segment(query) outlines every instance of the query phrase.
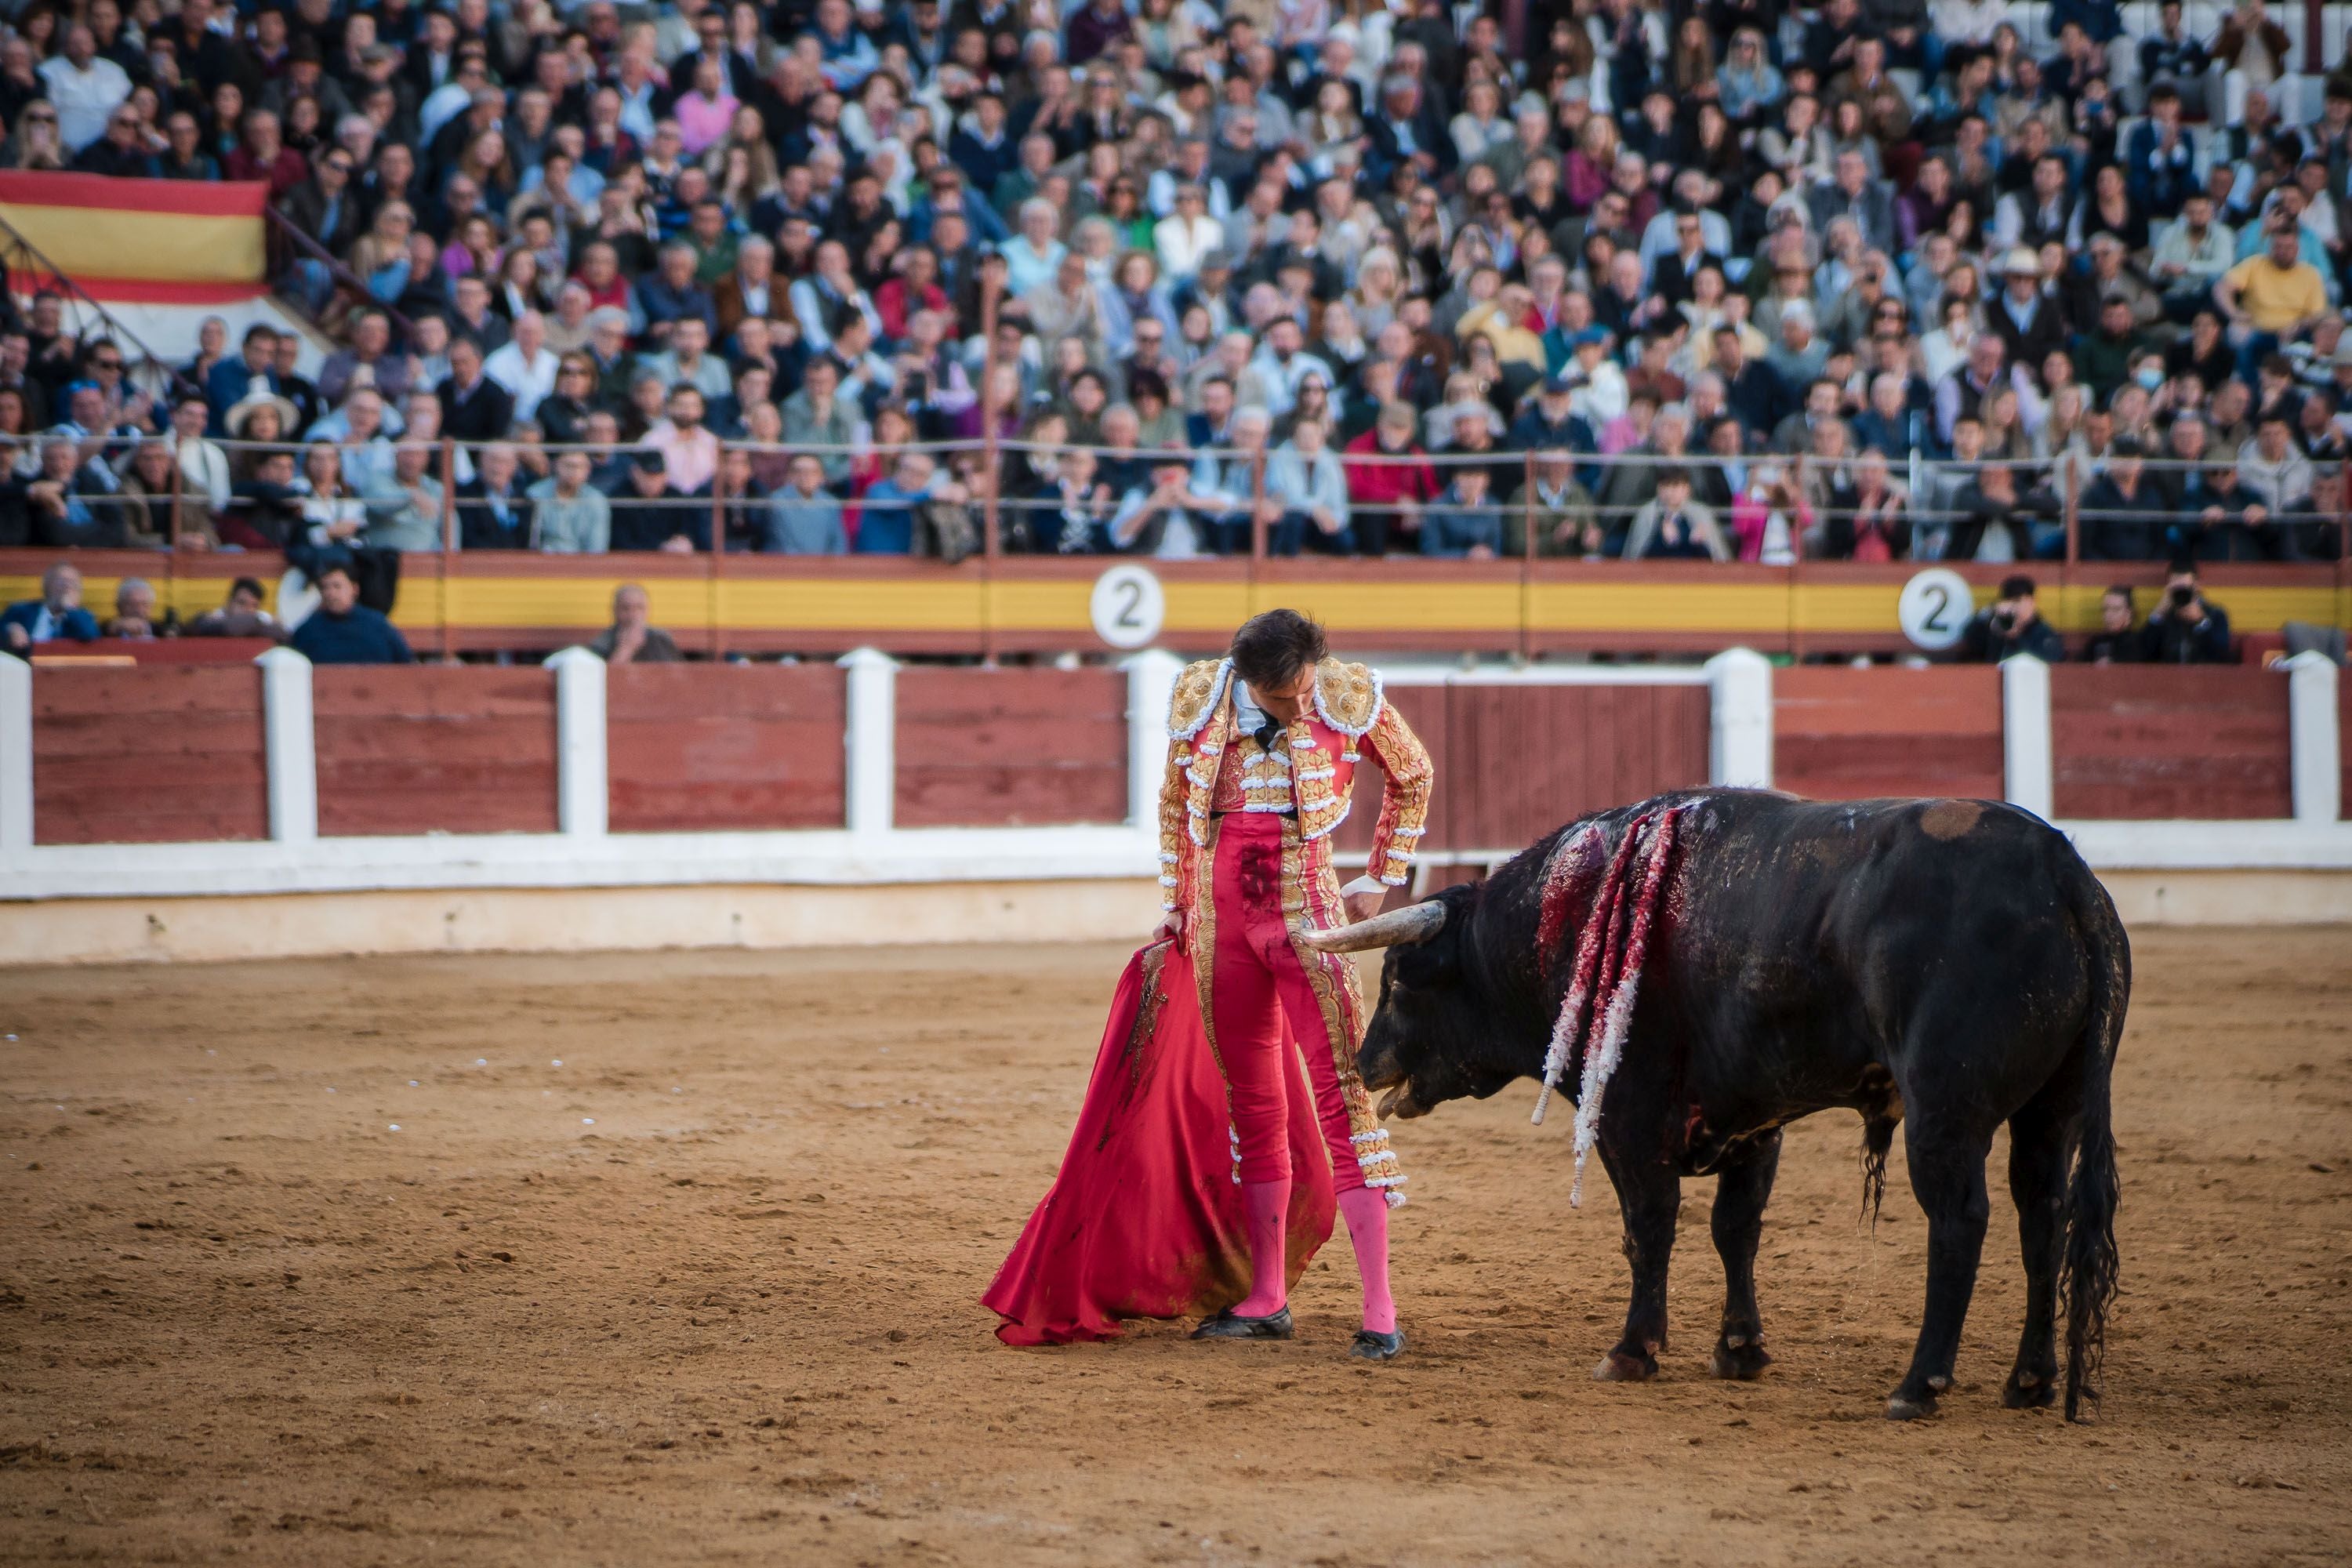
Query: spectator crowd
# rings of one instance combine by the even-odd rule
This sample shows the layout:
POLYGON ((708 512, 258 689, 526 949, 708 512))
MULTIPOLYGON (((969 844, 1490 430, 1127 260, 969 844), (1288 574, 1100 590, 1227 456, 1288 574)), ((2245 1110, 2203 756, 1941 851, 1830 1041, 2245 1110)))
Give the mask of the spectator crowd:
POLYGON ((2352 68, 2292 71, 2302 8, 2158 6, 2136 36, 2113 1, 1892 0, 1538 0, 1513 39, 1498 9, 1433 0, 460 0, 83 2, 21 10, 0 48, 0 168, 265 183, 282 218, 277 279, 336 345, 311 376, 294 337, 214 324, 168 391, 138 391, 119 342, 70 333, 52 296, 0 329, 0 431, 19 451, 0 497, 0 542, 310 550, 321 570, 373 551, 466 550, 971 553, 992 526, 1006 552, 1380 555, 2010 561, 2084 558, 2305 561, 2337 555, 2352 393, 2343 305, 2352 274, 2352 68))

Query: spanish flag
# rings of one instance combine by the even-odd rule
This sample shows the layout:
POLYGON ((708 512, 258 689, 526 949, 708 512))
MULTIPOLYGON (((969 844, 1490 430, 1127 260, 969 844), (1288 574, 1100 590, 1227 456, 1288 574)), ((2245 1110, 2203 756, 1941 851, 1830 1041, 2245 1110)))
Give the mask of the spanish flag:
POLYGON ((35 253, 13 284, 20 292, 40 288, 59 273, 99 300, 172 305, 216 305, 250 298, 264 288, 266 183, 254 182, 205 184, 45 172, 0 172, 0 222, 35 253))

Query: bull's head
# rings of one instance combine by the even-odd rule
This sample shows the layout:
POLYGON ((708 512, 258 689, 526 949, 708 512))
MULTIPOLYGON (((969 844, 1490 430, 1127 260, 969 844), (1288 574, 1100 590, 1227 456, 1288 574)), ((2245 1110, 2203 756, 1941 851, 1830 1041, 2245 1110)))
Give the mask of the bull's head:
POLYGON ((1319 951, 1342 953, 1386 948, 1378 1003, 1358 1057, 1359 1073, 1369 1089, 1389 1091, 1379 1104, 1381 1116, 1419 1117, 1449 1099, 1492 1096, 1518 1074, 1481 1058, 1492 1035, 1486 1003, 1464 961, 1474 888, 1459 885, 1423 901, 1336 930, 1306 933, 1304 941, 1319 951))

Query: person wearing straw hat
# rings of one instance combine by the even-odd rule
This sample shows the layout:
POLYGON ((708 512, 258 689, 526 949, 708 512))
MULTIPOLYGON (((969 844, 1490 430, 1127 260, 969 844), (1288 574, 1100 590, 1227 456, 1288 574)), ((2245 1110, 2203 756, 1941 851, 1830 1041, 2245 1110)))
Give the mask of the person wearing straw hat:
POLYGON ((2005 347, 2010 363, 2037 368, 2051 353, 2064 351, 2070 337, 2057 304, 2043 289, 2041 262, 2034 251, 2021 246, 2011 248, 2002 261, 2003 294, 1986 310, 1990 325, 2005 347))
POLYGON ((273 441, 289 437, 295 427, 299 414, 293 403, 275 391, 272 381, 257 375, 250 380, 247 392, 223 413, 222 423, 230 440, 273 441), (265 424, 262 430, 253 429, 254 416, 266 408, 277 416, 274 429, 265 424))

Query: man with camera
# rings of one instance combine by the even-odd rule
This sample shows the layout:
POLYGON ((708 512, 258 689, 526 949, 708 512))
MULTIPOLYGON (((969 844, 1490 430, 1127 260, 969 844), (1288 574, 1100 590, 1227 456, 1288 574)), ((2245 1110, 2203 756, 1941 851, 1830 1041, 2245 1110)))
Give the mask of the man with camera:
POLYGON ((2148 663, 2227 663, 2234 660, 2227 614, 2222 608, 2203 600, 2194 561, 2176 558, 2168 570, 2166 591, 2142 630, 2142 658, 2148 663))
POLYGON ((2030 655, 2050 664, 2063 661, 2066 654, 2062 635, 2037 613, 2035 581, 2028 575, 2013 574, 2002 580, 1996 601, 1970 619, 1963 629, 1958 656, 1964 661, 1998 663, 2019 655, 2030 655))

